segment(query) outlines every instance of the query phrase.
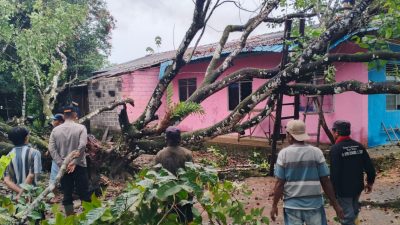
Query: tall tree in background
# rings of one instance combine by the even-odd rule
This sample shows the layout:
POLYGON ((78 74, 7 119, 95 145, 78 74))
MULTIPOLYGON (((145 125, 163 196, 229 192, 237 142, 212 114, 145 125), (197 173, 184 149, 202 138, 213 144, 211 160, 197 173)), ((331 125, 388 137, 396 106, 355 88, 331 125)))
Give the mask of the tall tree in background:
POLYGON ((1 61, 0 68, 4 77, 12 74, 14 80, 18 82, 23 90, 21 98, 21 113, 24 118, 27 103, 30 113, 42 114, 46 117, 51 116, 58 93, 64 89, 74 81, 80 78, 85 78, 94 70, 101 68, 105 63, 110 50, 110 33, 114 25, 113 19, 107 10, 104 0, 87 0, 83 1, 63 0, 46 1, 36 0, 21 1, 1 0, 2 12, 0 19, 0 33, 1 61))

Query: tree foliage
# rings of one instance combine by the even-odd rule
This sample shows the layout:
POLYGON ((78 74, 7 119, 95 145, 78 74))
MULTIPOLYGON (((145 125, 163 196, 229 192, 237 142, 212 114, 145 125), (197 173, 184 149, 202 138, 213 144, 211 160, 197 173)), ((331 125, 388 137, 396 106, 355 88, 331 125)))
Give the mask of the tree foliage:
MULTIPOLYGON (((190 224, 202 224, 206 222, 213 224, 269 224, 268 218, 262 216, 263 208, 253 208, 246 212, 244 205, 236 196, 248 196, 252 193, 245 186, 229 181, 220 181, 215 170, 187 162, 185 170, 181 169, 176 176, 161 168, 157 171, 146 169, 139 172, 135 180, 129 183, 127 188, 115 200, 105 201, 93 195, 91 202, 83 202, 83 212, 77 215, 65 217, 57 204, 50 206, 43 202, 31 212, 28 218, 31 224, 37 220, 46 225, 87 225, 96 224, 100 225, 113 224, 135 225, 150 224, 180 224, 176 213, 180 205, 193 204, 194 221, 190 224), (54 218, 42 218, 43 213, 54 214, 54 218)), ((0 220, 5 224, 18 224, 18 219, 13 218, 17 212, 25 209, 29 203, 24 199, 29 199, 38 195, 41 189, 30 186, 24 186, 25 192, 23 200, 16 204, 8 198, 3 196, 0 200, 0 220)))
MULTIPOLYGON (((89 76, 91 72, 104 66, 111 47, 109 42, 111 30, 114 26, 114 22, 106 7, 104 0, 87 0, 83 1, 61 0, 48 1, 36 0, 21 1, 1 0, 0 4, 4 12, 0 17, 0 47, 2 51, 0 55, 0 71, 5 75, 1 77, 6 77, 12 74, 14 80, 20 83, 25 80, 28 84, 30 96, 40 96, 39 105, 35 103, 31 108, 31 113, 39 114, 41 112, 48 116, 51 115, 58 92, 64 88, 66 83, 77 77, 83 79, 89 76)), ((28 98, 28 105, 33 103, 38 99, 28 98)))

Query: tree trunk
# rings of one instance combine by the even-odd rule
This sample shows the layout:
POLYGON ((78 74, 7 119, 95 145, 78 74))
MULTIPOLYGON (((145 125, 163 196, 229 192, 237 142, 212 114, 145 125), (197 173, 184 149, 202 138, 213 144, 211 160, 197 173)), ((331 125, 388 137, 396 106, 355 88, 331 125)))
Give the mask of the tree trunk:
POLYGON ((26 117, 26 95, 27 93, 26 80, 24 76, 22 77, 23 91, 22 106, 21 110, 22 116, 21 114, 22 121, 24 121, 26 117))

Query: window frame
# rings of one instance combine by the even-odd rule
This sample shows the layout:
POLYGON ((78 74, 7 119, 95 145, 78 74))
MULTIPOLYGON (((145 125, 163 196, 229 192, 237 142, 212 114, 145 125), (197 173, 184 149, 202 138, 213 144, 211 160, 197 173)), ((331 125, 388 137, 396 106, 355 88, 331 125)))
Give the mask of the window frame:
POLYGON ((241 85, 244 83, 250 83, 251 92, 250 93, 248 96, 252 94, 253 92, 253 79, 251 78, 249 79, 240 80, 238 81, 228 85, 227 88, 227 107, 228 111, 232 111, 239 105, 242 100, 241 85), (229 87, 234 84, 238 84, 238 93, 239 101, 237 105, 232 109, 230 109, 230 102, 229 87))
MULTIPOLYGON (((385 110, 389 112, 393 112, 400 111, 400 94, 386 94, 385 97, 385 110), (394 99, 394 109, 388 109, 387 98, 389 96, 395 96, 394 99)), ((400 73, 400 63, 396 63, 392 62, 394 63, 387 63, 385 66, 385 80, 388 81, 400 81, 400 77, 393 73, 400 73), (393 71, 398 70, 395 72, 393 71)))
POLYGON ((186 78, 178 79, 178 97, 180 102, 183 102, 187 100, 197 89, 197 79, 196 77, 192 77, 190 78, 186 78), (184 81, 187 83, 183 84, 185 89, 186 89, 186 98, 183 100, 181 100, 181 82, 185 82, 184 81), (194 86, 194 90, 191 94, 189 88, 190 86, 194 86), (190 80, 191 81, 194 81, 194 85, 189 85, 190 80))
MULTIPOLYGON (((319 85, 326 84, 325 78, 325 74, 324 73, 326 68, 320 68, 322 69, 318 69, 313 75, 313 79, 311 80, 311 84, 315 85, 319 85), (323 82, 318 82, 318 81, 322 81, 323 82)), ((324 110, 324 107, 325 101, 323 102, 322 109, 323 113, 334 113, 335 111, 335 95, 325 95, 324 98, 328 96, 332 96, 331 107, 328 108, 331 110, 324 110)), ((317 107, 314 102, 312 102, 312 106, 313 110, 311 112, 310 110, 306 113, 316 113, 317 111, 317 107)), ((306 102, 304 106, 304 109, 302 109, 301 101, 300 99, 300 104, 299 111, 304 113, 307 106, 307 102, 306 102)), ((320 104, 322 96, 318 96, 319 100, 320 104)), ((307 99, 306 95, 303 95, 300 97, 304 97, 306 100, 307 101, 307 99)))

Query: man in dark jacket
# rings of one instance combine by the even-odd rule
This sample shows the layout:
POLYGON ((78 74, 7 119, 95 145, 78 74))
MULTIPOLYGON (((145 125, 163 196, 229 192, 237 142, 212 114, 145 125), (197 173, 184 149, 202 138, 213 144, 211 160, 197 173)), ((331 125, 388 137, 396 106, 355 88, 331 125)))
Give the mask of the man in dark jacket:
POLYGON ((342 225, 354 225, 360 209, 359 198, 362 191, 364 189, 366 193, 370 193, 376 176, 375 169, 368 154, 368 153, 362 144, 350 138, 351 128, 350 122, 343 120, 339 120, 333 123, 332 132, 336 140, 335 144, 331 148, 330 154, 331 166, 331 180, 339 203, 344 210, 345 218, 341 221, 342 225), (366 184, 364 187, 364 171, 367 175, 366 184))
MULTIPOLYGON (((180 146, 181 138, 181 133, 179 129, 171 126, 166 129, 166 139, 167 147, 158 152, 155 158, 155 164, 161 164, 163 168, 164 168, 175 175, 177 175, 178 170, 181 168, 185 168, 185 162, 193 162, 192 152, 185 148, 180 146)), ((179 217, 179 222, 183 224, 188 224, 193 221, 192 205, 191 203, 183 205, 178 205, 177 210, 175 210, 179 217)), ((193 196, 189 196, 189 201, 192 201, 193 196)))

